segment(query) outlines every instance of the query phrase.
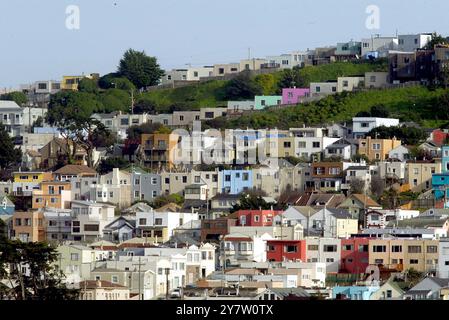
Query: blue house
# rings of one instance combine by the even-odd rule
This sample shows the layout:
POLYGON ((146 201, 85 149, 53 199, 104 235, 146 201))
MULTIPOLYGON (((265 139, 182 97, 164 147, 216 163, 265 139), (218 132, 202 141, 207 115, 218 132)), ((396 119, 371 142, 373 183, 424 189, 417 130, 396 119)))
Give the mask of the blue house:
MULTIPOLYGON (((449 146, 442 146, 442 173, 436 173, 432 175, 432 187, 434 191, 435 199, 440 200, 446 197, 449 201, 449 146)), ((445 209, 449 207, 449 204, 447 201, 444 205, 445 209)))
POLYGON ((346 299, 353 300, 370 300, 371 295, 378 291, 380 287, 376 286, 337 286, 332 289, 332 298, 335 299, 338 297, 344 296, 346 299))
POLYGON ((222 193, 231 194, 238 194, 243 191, 252 189, 253 185, 253 179, 252 170, 235 169, 231 170, 224 170, 220 172, 222 180, 222 193))
POLYGON ((13 202, 6 196, 2 196, 1 198, 0 196, 0 215, 13 215, 15 211, 15 206, 13 202))

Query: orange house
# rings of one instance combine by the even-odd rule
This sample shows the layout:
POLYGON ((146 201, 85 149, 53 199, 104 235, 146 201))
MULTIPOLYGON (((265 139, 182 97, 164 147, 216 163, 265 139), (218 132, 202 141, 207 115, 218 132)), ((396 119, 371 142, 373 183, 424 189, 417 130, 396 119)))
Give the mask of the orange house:
POLYGON ((160 167, 172 168, 174 165, 176 155, 175 154, 179 140, 179 135, 175 134, 170 134, 157 133, 153 134, 141 134, 141 147, 143 152, 144 158, 144 162, 151 167, 155 166, 160 167))
POLYGON ((23 242, 38 242, 45 241, 46 235, 44 220, 44 216, 43 212, 35 211, 29 211, 25 212, 15 212, 12 218, 13 224, 12 223, 13 231, 13 239, 19 240, 23 242))
POLYGON ((71 194, 71 183, 67 181, 45 181, 40 183, 40 190, 33 190, 32 199, 32 208, 34 209, 47 208, 45 207, 60 209, 66 209, 70 208, 71 194))

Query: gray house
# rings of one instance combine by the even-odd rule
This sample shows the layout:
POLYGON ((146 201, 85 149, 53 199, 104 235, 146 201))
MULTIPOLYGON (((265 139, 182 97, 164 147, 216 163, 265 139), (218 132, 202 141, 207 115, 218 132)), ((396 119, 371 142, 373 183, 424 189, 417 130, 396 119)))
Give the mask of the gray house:
POLYGON ((127 216, 120 216, 112 222, 105 226, 103 230, 104 238, 105 240, 113 242, 122 242, 133 238, 136 234, 136 224, 135 217, 127 216))
POLYGON ((134 168, 131 174, 132 188, 131 201, 132 203, 139 200, 145 200, 151 202, 157 197, 161 195, 161 176, 157 174, 148 173, 138 168, 134 168))
POLYGON ((440 289, 449 287, 449 279, 447 278, 427 277, 420 282, 404 294, 404 300, 436 300, 440 299, 440 289))

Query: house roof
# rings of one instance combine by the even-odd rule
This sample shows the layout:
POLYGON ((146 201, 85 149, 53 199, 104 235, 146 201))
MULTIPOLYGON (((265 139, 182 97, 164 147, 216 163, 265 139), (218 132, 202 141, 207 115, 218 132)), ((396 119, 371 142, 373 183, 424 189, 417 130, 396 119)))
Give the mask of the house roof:
POLYGON ((64 175, 70 175, 89 174, 97 174, 97 172, 93 169, 87 166, 83 165, 67 165, 55 171, 54 173, 64 175))
POLYGON ((307 203, 308 206, 314 206, 321 207, 325 206, 329 208, 335 208, 342 203, 345 199, 345 195, 341 194, 326 194, 320 193, 322 194, 312 194, 309 199, 307 203))
POLYGON ((352 197, 354 198, 363 204, 369 207, 382 207, 378 203, 368 196, 367 195, 359 194, 352 194, 348 197, 350 198, 352 197))
POLYGON ((352 218, 352 216, 348 211, 344 209, 330 208, 326 208, 321 210, 325 210, 328 212, 333 216, 338 219, 347 219, 352 218))
POLYGON ((139 202, 123 210, 124 213, 128 213, 145 212, 150 212, 152 209, 152 207, 147 204, 143 202, 139 202))
POLYGON ((86 280, 80 282, 79 285, 80 288, 92 289, 103 288, 123 288, 125 289, 128 288, 119 284, 113 283, 109 281, 101 280, 86 280))
POLYGON ((22 108, 14 101, 4 100, 0 100, 0 109, 6 108, 11 109, 11 108, 14 109, 22 110, 22 108))
POLYGON ((229 194, 223 193, 221 194, 219 193, 215 195, 211 200, 238 200, 240 199, 240 195, 238 194, 229 194))
POLYGON ((435 219, 417 218, 413 218, 411 219, 407 219, 395 221, 390 221, 387 226, 409 227, 414 228, 426 228, 424 229, 435 227, 442 227, 446 223, 447 219, 435 219))
POLYGON ((307 217, 308 216, 313 216, 318 210, 310 206, 293 206, 293 208, 303 215, 307 217))
POLYGON ((297 288, 271 288, 267 289, 276 294, 279 296, 284 297, 284 298, 289 296, 304 297, 308 297, 312 296, 304 289, 299 287, 297 288))
POLYGON ((95 242, 89 245, 91 247, 116 247, 117 245, 111 242, 105 240, 102 240, 95 242))
POLYGON ((41 157, 41 153, 35 150, 28 150, 27 149, 26 154, 32 157, 41 157))
POLYGON ((6 202, 6 206, 13 207, 16 205, 5 195, 4 196, 0 196, 0 204, 3 204, 4 200, 6 202))
POLYGON ((174 203, 169 203, 157 209, 154 210, 157 212, 180 212, 182 208, 182 207, 174 203))

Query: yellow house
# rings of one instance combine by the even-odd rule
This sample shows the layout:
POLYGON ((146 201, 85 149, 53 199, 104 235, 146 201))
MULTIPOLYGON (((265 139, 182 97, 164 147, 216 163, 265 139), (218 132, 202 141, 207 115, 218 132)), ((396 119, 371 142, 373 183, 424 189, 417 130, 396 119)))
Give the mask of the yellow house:
POLYGON ((276 140, 278 140, 278 157, 282 158, 291 156, 295 156, 295 137, 280 137, 276 140))
POLYGON ((100 74, 96 74, 94 73, 87 76, 83 75, 79 76, 63 76, 63 78, 61 84, 61 90, 66 90, 77 91, 79 82, 84 78, 93 79, 98 79, 100 74))
POLYGON ((52 172, 46 172, 31 171, 27 172, 14 172, 13 175, 14 179, 13 186, 13 194, 18 195, 30 196, 32 193, 32 191, 39 188, 41 182, 45 181, 52 180, 52 172))
POLYGON ((352 235, 353 234, 357 234, 358 232, 358 220, 356 219, 343 218, 341 219, 337 219, 336 222, 336 237, 339 238, 346 238, 352 235))
POLYGON ((359 139, 359 148, 358 153, 361 155, 365 155, 370 160, 384 160, 389 158, 389 152, 393 149, 401 145, 401 141, 395 138, 391 139, 373 139, 369 136, 364 139, 359 139))
POLYGON ((374 265, 381 265, 390 269, 395 269, 399 271, 410 269, 416 270, 420 272, 435 270, 438 264, 438 240, 410 239, 377 239, 369 241, 369 264, 374 265))

